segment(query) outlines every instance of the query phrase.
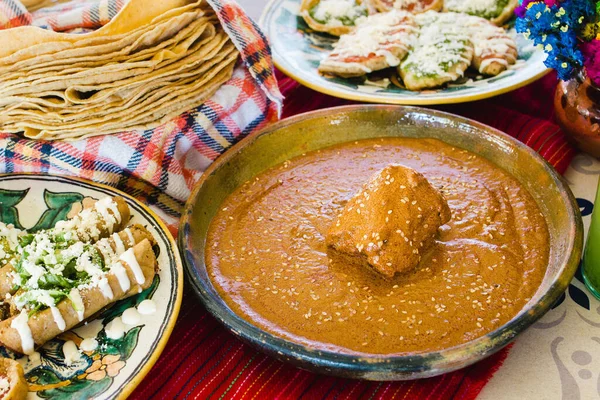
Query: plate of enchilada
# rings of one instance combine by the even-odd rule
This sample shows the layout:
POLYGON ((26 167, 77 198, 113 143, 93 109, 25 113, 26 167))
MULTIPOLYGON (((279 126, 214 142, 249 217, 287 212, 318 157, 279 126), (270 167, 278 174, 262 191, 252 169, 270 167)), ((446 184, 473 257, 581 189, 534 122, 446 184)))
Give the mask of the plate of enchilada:
POLYGON ((515 31, 513 25, 516 2, 511 0, 272 0, 261 17, 261 25, 270 38, 275 65, 284 73, 306 86, 325 94, 352 100, 382 103, 416 105, 458 103, 483 99, 514 90, 538 79, 549 71, 544 65, 545 53, 515 31))
POLYGON ((129 395, 154 364, 167 342, 178 314, 182 296, 183 280, 180 258, 176 245, 167 228, 155 214, 139 201, 110 187, 72 178, 44 175, 13 174, 0 176, 0 342, 0 394, 10 393, 13 398, 124 398, 129 395))

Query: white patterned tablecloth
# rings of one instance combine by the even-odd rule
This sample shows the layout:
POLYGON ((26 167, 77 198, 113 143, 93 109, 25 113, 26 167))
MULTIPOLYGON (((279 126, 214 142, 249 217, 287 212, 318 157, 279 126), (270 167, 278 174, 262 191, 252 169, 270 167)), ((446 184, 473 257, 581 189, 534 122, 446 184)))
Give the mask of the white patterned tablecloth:
MULTIPOLYGON (((564 297, 563 301, 517 339, 503 365, 485 387, 480 395, 481 400, 522 399, 546 399, 583 400, 600 398, 600 302, 587 291, 583 283, 576 277, 572 282, 564 297)), ((583 217, 586 235, 590 221, 598 181, 600 174, 600 162, 587 155, 580 154, 575 158, 565 176, 580 206, 583 217)))

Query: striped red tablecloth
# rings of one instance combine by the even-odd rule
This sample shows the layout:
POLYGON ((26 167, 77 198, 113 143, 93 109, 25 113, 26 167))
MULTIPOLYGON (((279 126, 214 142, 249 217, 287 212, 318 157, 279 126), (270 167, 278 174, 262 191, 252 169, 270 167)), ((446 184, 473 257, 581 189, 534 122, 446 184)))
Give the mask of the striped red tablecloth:
MULTIPOLYGON (((370 382, 327 377, 300 370, 266 356, 238 340, 211 317, 188 288, 186 292, 177 325, 165 350, 156 365, 134 393, 131 398, 192 398, 321 399, 474 399, 502 363, 509 350, 504 350, 489 358, 468 368, 435 378, 403 382, 370 382)), ((539 152, 561 173, 565 171, 576 152, 565 140, 564 136, 552 119, 553 112, 552 99, 557 78, 551 74, 541 80, 517 91, 488 100, 438 108, 466 116, 500 129, 519 139, 539 152)), ((285 117, 316 109, 352 103, 317 93, 300 85, 292 80, 279 75, 280 86, 286 98, 283 111, 285 117)))

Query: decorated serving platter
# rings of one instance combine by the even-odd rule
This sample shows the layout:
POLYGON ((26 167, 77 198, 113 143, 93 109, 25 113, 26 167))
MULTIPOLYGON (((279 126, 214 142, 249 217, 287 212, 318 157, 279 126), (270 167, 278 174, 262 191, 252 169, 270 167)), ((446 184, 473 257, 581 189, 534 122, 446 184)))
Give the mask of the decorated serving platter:
POLYGON ((155 249, 159 270, 149 287, 133 296, 117 302, 111 307, 100 312, 95 318, 59 335, 28 356, 13 353, 4 347, 0 347, 1 356, 16 359, 23 366, 29 390, 29 398, 70 399, 94 398, 99 399, 126 398, 141 381, 156 361, 169 338, 179 311, 182 296, 183 278, 179 253, 173 238, 166 227, 152 211, 135 199, 110 187, 72 178, 41 175, 13 174, 0 176, 0 221, 31 232, 54 227, 57 222, 71 217, 81 211, 88 204, 108 196, 121 196, 130 208, 131 224, 143 225, 156 240, 155 249), (109 324, 116 319, 122 317, 124 311, 138 309, 141 319, 123 324, 123 333, 120 339, 111 339, 107 333, 109 324), (98 345, 94 350, 84 351, 81 342, 86 340, 95 339, 98 345), (69 362, 66 358, 66 342, 73 342, 78 351, 69 355, 69 362), (140 307, 156 307, 155 311, 143 312, 140 307))
POLYGON ((345 78, 321 74, 318 70, 319 64, 331 51, 338 38, 325 33, 315 31, 309 27, 300 14, 301 0, 272 0, 262 15, 260 23, 270 40, 275 64, 282 72, 308 87, 329 95, 352 100, 381 103, 417 105, 457 103, 478 100, 494 96, 519 88, 540 78, 549 71, 543 64, 546 56, 543 51, 534 47, 530 42, 510 28, 509 33, 514 35, 518 50, 518 57, 516 63, 498 75, 490 77, 468 72, 463 78, 438 89, 415 91, 408 90, 387 71, 381 71, 370 74, 365 77, 345 78))

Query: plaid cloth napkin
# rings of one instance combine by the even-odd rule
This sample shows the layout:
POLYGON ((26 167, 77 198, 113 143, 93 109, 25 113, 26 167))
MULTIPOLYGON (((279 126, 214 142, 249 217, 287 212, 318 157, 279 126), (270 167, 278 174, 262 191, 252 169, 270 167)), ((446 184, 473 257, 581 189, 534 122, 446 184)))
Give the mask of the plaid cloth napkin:
MULTIPOLYGON (((202 172, 219 155, 241 138, 279 118, 282 99, 274 73, 269 46, 264 36, 257 26, 233 0, 207 0, 215 10, 222 24, 241 54, 241 60, 232 77, 204 104, 179 116, 155 129, 125 132, 108 136, 102 136, 71 142, 53 142, 25 139, 15 135, 0 132, 0 173, 21 172, 36 172, 76 176, 117 187, 150 205, 167 223, 174 233, 181 208, 202 172)), ((53 5, 30 13, 19 0, 0 0, 0 29, 29 24, 57 31, 81 32, 98 28, 111 20, 125 3, 125 0, 77 0, 53 5)))

